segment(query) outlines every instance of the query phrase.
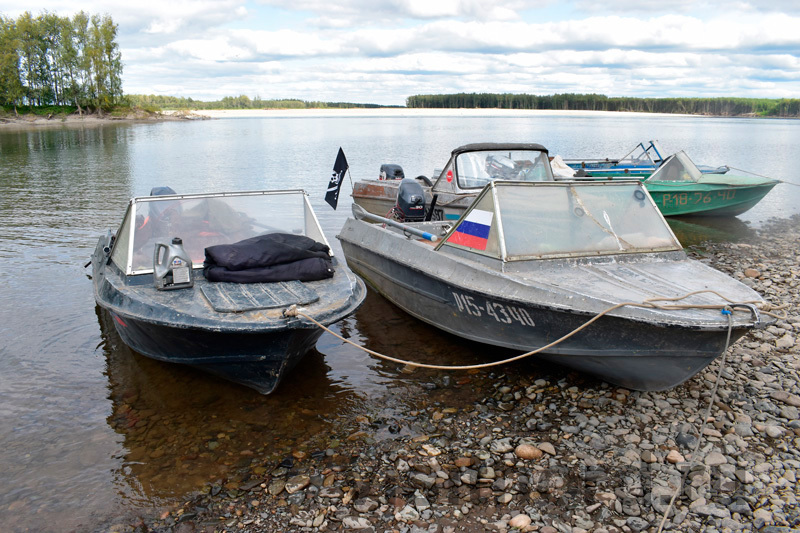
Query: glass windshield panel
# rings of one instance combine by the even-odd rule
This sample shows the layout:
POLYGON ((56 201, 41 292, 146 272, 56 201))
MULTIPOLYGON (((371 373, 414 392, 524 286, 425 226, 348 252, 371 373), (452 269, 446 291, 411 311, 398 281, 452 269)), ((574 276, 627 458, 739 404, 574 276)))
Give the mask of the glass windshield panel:
POLYGON ((700 179, 702 175, 700 171, 684 152, 678 152, 668 159, 649 177, 647 181, 663 181, 686 182, 696 182, 700 179))
POLYGON ((112 260, 121 271, 126 271, 128 262, 130 241, 130 218, 133 206, 129 205, 121 227, 116 235, 116 239, 112 254, 112 260))
POLYGON ((576 184, 562 186, 546 185, 531 187, 499 186, 496 191, 501 216, 508 259, 570 255, 592 255, 680 248, 667 225, 640 184, 576 184))
POLYGON ((136 207, 135 214, 132 272, 137 273, 152 271, 154 249, 157 242, 168 243, 175 237, 180 237, 195 267, 202 267, 205 247, 221 244, 228 244, 259 235, 270 233, 289 233, 308 236, 324 243, 321 231, 315 219, 310 213, 302 192, 297 193, 263 194, 174 198, 147 197, 134 199, 136 207))
POLYGON ((448 236, 444 244, 450 245, 469 250, 469 251, 497 258, 501 256, 500 252, 498 230, 499 222, 496 218, 494 210, 494 202, 491 190, 480 198, 466 215, 460 219, 457 226, 448 236))
POLYGON ((502 151, 485 151, 467 152, 459 154, 456 159, 456 165, 458 176, 458 184, 462 189, 481 188, 491 181, 498 179, 504 180, 533 182, 538 181, 553 181, 552 171, 546 153, 534 150, 502 151))

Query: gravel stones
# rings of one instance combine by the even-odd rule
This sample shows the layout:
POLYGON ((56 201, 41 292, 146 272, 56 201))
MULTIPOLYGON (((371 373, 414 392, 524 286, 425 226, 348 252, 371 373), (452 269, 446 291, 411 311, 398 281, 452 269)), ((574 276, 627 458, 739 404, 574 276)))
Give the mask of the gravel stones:
POLYGON ((543 454, 542 450, 538 448, 528 444, 521 444, 515 448, 515 455, 521 459, 528 460, 537 460, 541 458, 543 454))
POLYGON ((395 401, 390 424, 383 413, 360 413, 355 421, 342 416, 341 435, 322 436, 321 452, 291 453, 292 463, 264 456, 247 456, 241 476, 232 460, 228 479, 221 480, 164 517, 149 519, 146 527, 155 531, 175 529, 176 524, 197 530, 225 529, 257 533, 271 531, 333 531, 350 530, 453 533, 460 531, 536 531, 544 533, 655 531, 685 473, 687 478, 667 518, 667 531, 749 531, 764 527, 800 528, 796 472, 800 469, 800 348, 794 340, 800 333, 800 217, 769 227, 754 243, 707 245, 701 259, 751 285, 776 305, 786 305, 787 316, 764 330, 754 330, 732 346, 697 454, 693 453, 718 370, 717 361, 678 388, 659 392, 632 391, 555 367, 533 376, 538 366, 454 374, 445 388, 442 373, 408 374, 433 388, 408 384, 407 398, 395 401))

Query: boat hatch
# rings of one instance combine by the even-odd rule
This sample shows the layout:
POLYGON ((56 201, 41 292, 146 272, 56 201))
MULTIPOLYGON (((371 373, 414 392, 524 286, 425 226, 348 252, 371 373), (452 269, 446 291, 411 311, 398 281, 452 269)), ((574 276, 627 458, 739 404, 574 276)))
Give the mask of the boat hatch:
POLYGON ((658 181, 681 182, 698 182, 702 177, 702 173, 698 168, 684 152, 681 151, 667 158, 651 176, 646 180, 647 182, 658 181))
POLYGON ((215 311, 220 312, 240 312, 265 309, 284 308, 294 305, 308 305, 319 300, 318 293, 301 282, 296 280, 282 282, 241 284, 237 283, 214 283, 201 285, 201 290, 215 311))
POLYGON ((681 250, 680 245, 641 182, 552 182, 530 183, 495 181, 486 187, 470 207, 437 246, 437 251, 452 247, 506 261, 567 257, 576 257, 681 250))
POLYGON ((180 237, 195 268, 202 268, 206 246, 228 244, 266 233, 289 233, 308 236, 316 241, 329 245, 303 190, 287 190, 282 191, 266 191, 137 197, 132 199, 119 230, 112 254, 112 261, 127 275, 145 274, 153 272, 153 255, 156 242, 170 242, 173 237, 180 237))
POLYGON ((529 182, 554 181, 546 150, 482 150, 459 153, 455 158, 455 165, 458 186, 462 189, 481 189, 489 182, 497 179, 504 180, 529 182))

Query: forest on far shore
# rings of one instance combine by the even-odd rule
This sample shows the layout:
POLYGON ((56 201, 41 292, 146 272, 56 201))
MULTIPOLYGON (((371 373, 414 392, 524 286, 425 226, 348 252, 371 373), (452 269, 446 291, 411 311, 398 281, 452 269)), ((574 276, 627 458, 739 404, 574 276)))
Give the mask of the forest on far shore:
POLYGON ((79 110, 83 108, 108 109, 121 102, 122 94, 122 62, 117 41, 117 26, 109 16, 90 15, 82 11, 71 17, 62 17, 46 12, 34 17, 29 11, 14 19, 0 14, 0 105, 16 111, 20 108, 71 108, 79 110))
MULTIPOLYGON (((565 94, 543 95, 484 93, 461 93, 437 95, 417 95, 406 98, 406 108, 477 108, 535 110, 576 110, 667 113, 724 116, 778 117, 800 117, 800 99, 737 98, 733 97, 666 98, 611 97, 595 94, 565 94)), ((251 98, 245 95, 227 96, 215 101, 205 101, 184 97, 160 95, 137 95, 125 96, 129 104, 152 110, 165 109, 302 109, 403 107, 363 103, 308 101, 297 99, 263 99, 258 96, 251 98)))
POLYGON ((719 97, 654 98, 646 97, 610 97, 598 94, 562 94, 546 95, 479 93, 457 93, 459 94, 417 95, 408 97, 405 104, 409 108, 473 108, 566 110, 613 111, 690 114, 724 116, 800 117, 800 99, 782 99, 719 97))

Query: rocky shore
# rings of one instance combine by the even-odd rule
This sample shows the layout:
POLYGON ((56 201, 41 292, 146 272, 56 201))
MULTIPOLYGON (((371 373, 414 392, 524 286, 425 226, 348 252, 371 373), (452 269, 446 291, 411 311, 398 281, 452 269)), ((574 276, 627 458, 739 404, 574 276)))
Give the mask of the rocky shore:
POLYGON ((209 484, 190 499, 160 514, 110 528, 116 531, 234 531, 263 532, 360 531, 422 533, 537 531, 542 533, 623 532, 657 531, 666 512, 665 531, 741 531, 784 532, 800 530, 797 479, 800 468, 800 349, 795 341, 800 332, 800 217, 768 223, 751 243, 712 244, 690 251, 694 257, 747 283, 775 305, 789 304, 786 318, 746 336, 730 349, 723 369, 720 359, 685 384, 665 392, 649 393, 626 390, 573 373, 546 379, 506 375, 498 368, 492 373, 433 374, 421 387, 423 397, 399 410, 403 415, 385 419, 380 413, 364 413, 340 424, 341 435, 323 436, 327 445, 315 450, 300 450, 275 461, 253 455, 243 468, 209 484), (718 375, 718 388, 696 457, 690 457, 718 375), (684 478, 682 489, 672 509, 668 503, 684 478))

